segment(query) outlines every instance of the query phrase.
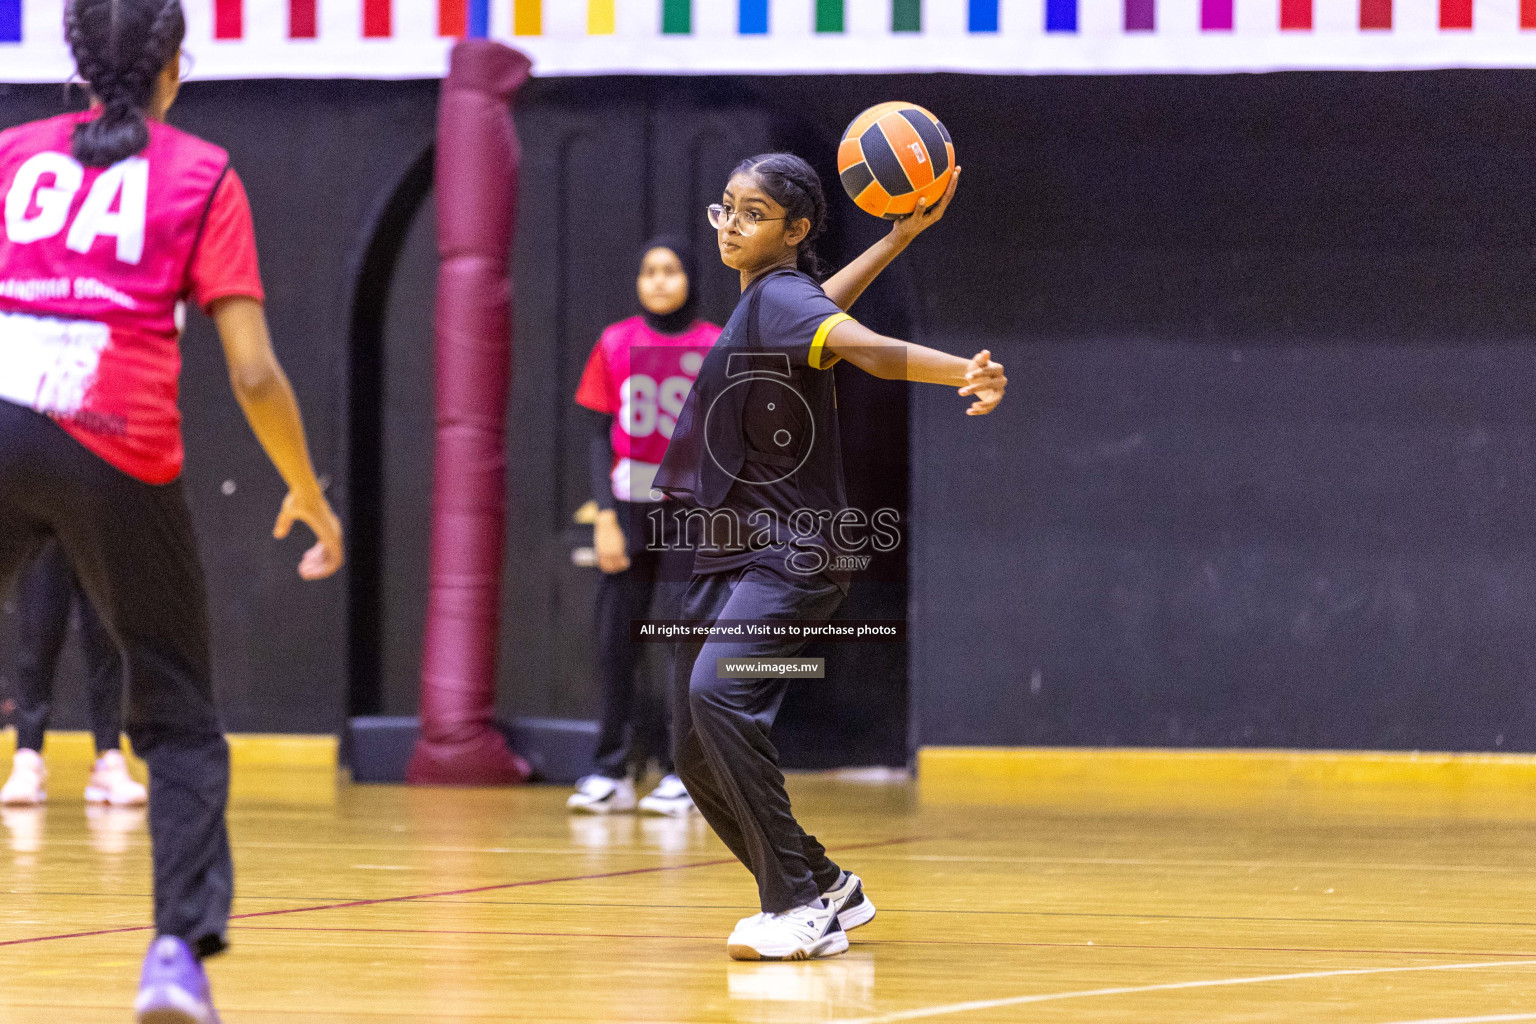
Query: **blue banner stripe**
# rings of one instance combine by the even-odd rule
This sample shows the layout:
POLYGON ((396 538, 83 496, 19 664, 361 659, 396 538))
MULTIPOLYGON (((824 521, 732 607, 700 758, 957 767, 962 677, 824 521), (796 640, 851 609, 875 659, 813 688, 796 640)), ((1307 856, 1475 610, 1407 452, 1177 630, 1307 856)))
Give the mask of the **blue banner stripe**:
POLYGON ((999 12, 1000 0, 970 0, 969 11, 969 31, 973 33, 994 33, 999 31, 999 12))
POLYGON ((769 0, 740 0, 739 9, 739 26, 738 30, 740 34, 767 34, 769 30, 769 0))
POLYGON ((485 38, 489 37, 490 4, 489 0, 469 0, 467 33, 470 38, 485 38))
POLYGON ((18 43, 22 41, 22 0, 0 0, 0 43, 18 43))
POLYGON ((1078 32, 1078 0, 1047 0, 1046 11, 1046 32, 1073 33, 1078 32))

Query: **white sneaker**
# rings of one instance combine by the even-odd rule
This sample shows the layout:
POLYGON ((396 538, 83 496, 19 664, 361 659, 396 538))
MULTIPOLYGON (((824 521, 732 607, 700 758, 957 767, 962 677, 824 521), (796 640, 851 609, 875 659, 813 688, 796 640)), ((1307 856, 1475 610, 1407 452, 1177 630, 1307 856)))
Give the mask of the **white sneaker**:
POLYGON ((633 783, 627 779, 612 779, 599 775, 592 775, 579 781, 577 791, 567 801, 567 809, 576 813, 601 814, 632 811, 636 806, 636 797, 633 783))
POLYGON ((876 915, 876 908, 863 892, 861 878, 849 872, 844 872, 844 877, 841 885, 823 894, 828 903, 837 913, 840 924, 846 932, 869 923, 876 915))
POLYGON ((84 794, 85 801, 89 804, 104 804, 120 807, 145 805, 148 799, 146 788, 130 776, 125 756, 118 750, 109 750, 96 760, 84 794))
POLYGON ((686 817, 695 811, 695 805, 681 779, 673 773, 663 778, 656 788, 648 795, 639 801, 638 808, 642 814, 674 817, 686 817))
POLYGON ((741 921, 728 939, 727 948, 729 956, 736 960, 801 960, 826 957, 846 952, 849 947, 847 937, 838 920, 837 913, 821 899, 784 913, 761 915, 741 921))
POLYGON ((46 788, 47 772, 40 754, 32 750, 24 748, 16 751, 11 776, 0 791, 0 804, 12 806, 38 805, 46 802, 46 788))

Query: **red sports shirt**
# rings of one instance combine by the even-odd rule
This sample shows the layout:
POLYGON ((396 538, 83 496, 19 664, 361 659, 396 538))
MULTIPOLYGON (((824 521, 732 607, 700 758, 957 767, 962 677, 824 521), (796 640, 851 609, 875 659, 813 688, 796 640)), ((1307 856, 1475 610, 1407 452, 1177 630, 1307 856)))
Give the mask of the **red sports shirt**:
POLYGON ((623 501, 650 502, 660 498, 651 494, 651 485, 665 452, 678 416, 707 353, 722 331, 717 325, 698 320, 680 335, 665 335, 650 329, 642 317, 636 316, 607 327, 591 352, 576 393, 577 404, 614 417, 610 435, 615 458, 610 475, 614 496, 623 501))
POLYGON ((125 473, 152 484, 168 483, 180 475, 183 457, 178 394, 182 303, 190 297, 204 308, 231 295, 264 299, 248 200, 224 150, 162 123, 150 122, 150 144, 143 152, 104 169, 83 167, 69 154, 73 128, 96 115, 88 111, 31 123, 0 133, 0 195, 5 209, 0 234, 0 399, 48 414, 84 446, 125 473))

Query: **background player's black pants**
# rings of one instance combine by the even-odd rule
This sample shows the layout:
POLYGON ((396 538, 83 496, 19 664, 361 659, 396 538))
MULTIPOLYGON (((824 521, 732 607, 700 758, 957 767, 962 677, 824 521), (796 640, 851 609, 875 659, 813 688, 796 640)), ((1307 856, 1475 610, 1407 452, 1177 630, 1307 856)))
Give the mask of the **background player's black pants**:
MULTIPOLYGON (((694 551, 679 547, 679 519, 671 513, 660 519, 665 525, 667 548, 661 548, 661 534, 654 536, 646 514, 660 507, 654 503, 633 503, 615 500, 615 512, 625 536, 630 567, 623 572, 601 575, 595 602, 595 623, 598 642, 598 662, 603 684, 601 725, 595 758, 597 773, 617 780, 625 777, 638 751, 656 757, 664 774, 674 771, 668 728, 667 697, 668 681, 664 679, 658 689, 647 691, 638 685, 637 670, 643 645, 631 640, 631 619, 675 618, 691 571, 694 551)), ((663 672, 670 676, 670 663, 663 672)))
MULTIPOLYGON (((782 679, 718 679, 718 658, 791 657, 804 647, 804 640, 734 639, 678 644, 674 688, 674 748, 677 770, 695 803, 718 836, 757 879, 762 911, 777 914, 811 902, 835 885, 841 873, 816 838, 806 834, 793 817, 770 731, 790 682, 782 679)), ((681 618, 692 620, 828 620, 844 598, 840 588, 820 577, 791 578, 757 565, 737 571, 694 576, 685 594, 681 618)))
POLYGON ((23 572, 17 595, 19 617, 17 642, 15 722, 18 748, 41 751, 52 708, 52 695, 56 669, 65 639, 72 605, 79 610, 80 640, 86 666, 92 729, 98 755, 120 746, 124 684, 123 665, 115 644, 84 595, 68 559, 57 540, 49 536, 32 565, 23 572))
POLYGON ((214 709, 206 596, 188 509, 180 483, 154 487, 127 476, 89 452, 45 416, 0 401, 0 582, 8 583, 46 534, 57 536, 90 599, 124 654, 128 676, 126 728, 136 752, 150 768, 149 823, 153 849, 156 926, 160 934, 181 937, 204 955, 222 950, 233 887, 233 870, 225 822, 230 756, 214 709))

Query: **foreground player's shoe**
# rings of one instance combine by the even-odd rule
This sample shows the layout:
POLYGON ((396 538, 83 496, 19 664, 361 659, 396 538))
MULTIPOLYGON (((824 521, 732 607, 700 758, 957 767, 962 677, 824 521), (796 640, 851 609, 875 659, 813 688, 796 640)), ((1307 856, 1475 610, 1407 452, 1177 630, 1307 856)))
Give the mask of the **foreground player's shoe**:
POLYGON ((130 776, 125 756, 119 750, 110 750, 96 760, 84 794, 85 801, 89 804, 105 804, 118 807, 141 806, 147 803, 147 792, 145 787, 130 776))
POLYGON ((863 892, 861 879, 850 872, 844 872, 843 882, 838 886, 822 895, 837 914, 843 930, 848 931, 869 923, 876 915, 876 908, 863 892))
POLYGON ((644 814, 674 817, 686 817, 696 809, 694 803, 681 779, 677 775, 669 774, 663 778, 656 788, 648 795, 639 801, 639 810, 644 814))
POLYGON ((135 1007, 137 1024, 220 1024, 220 1019, 212 1004, 210 988, 202 966, 185 942, 172 936, 162 936, 151 945, 144 962, 139 993, 135 1007))
POLYGON ((636 806, 636 797, 633 783, 627 779, 613 779, 594 774, 579 781, 577 791, 567 801, 567 809, 576 813, 603 814, 632 811, 636 806))
POLYGON ((835 911, 822 899, 813 904, 800 907, 784 913, 768 913, 741 921, 728 939, 727 948, 731 958, 737 960, 800 960, 827 957, 846 952, 848 948, 848 940, 835 911))
POLYGON ((46 787, 47 773, 41 756, 35 751, 23 748, 14 754, 12 773, 0 792, 0 804, 12 806, 40 805, 46 801, 46 787))

